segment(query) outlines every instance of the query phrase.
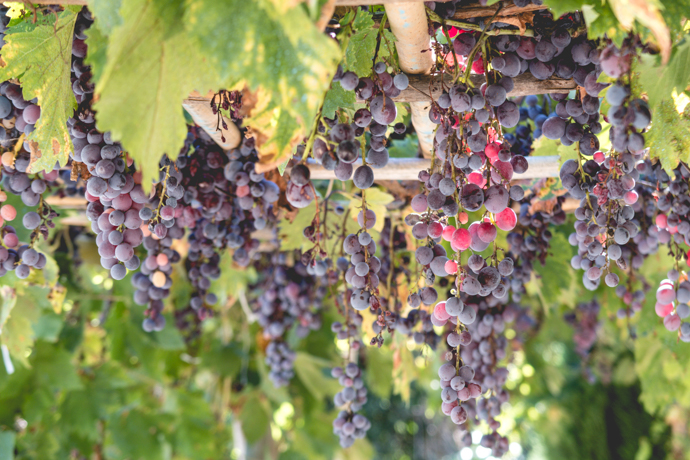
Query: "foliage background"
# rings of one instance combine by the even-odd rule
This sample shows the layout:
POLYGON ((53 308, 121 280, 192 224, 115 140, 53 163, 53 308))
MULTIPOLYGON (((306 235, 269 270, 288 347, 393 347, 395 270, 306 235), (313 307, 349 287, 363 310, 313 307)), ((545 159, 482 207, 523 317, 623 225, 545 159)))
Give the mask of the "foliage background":
MULTIPOLYGON (((486 458, 485 450, 458 450, 453 431, 441 413, 437 379, 438 354, 393 336, 382 349, 366 349, 362 356, 372 396, 364 411, 374 424, 369 436, 344 453, 330 431, 335 412, 331 399, 338 386, 329 376, 329 367, 340 362, 338 347, 328 326, 293 345, 297 348, 296 377, 288 388, 275 390, 266 378, 259 329, 246 313, 259 273, 234 270, 229 256, 224 260, 223 277, 212 288, 224 302, 216 317, 205 322, 201 340, 189 346, 172 326, 151 335, 141 331, 142 309, 134 305, 129 281, 114 283, 100 267, 93 239, 74 228, 58 225, 42 249, 54 255, 44 273, 19 281, 11 273, 0 279, 0 336, 4 366, 0 366, 0 459, 38 459, 61 458, 132 459, 269 458, 292 459, 374 458, 391 459, 486 458)), ((354 101, 328 85, 338 62, 359 73, 367 71, 372 53, 373 19, 358 14, 340 48, 314 26, 325 0, 303 2, 178 0, 94 0, 88 3, 97 21, 88 33, 89 57, 97 83, 99 127, 120 139, 149 179, 162 154, 176 155, 187 129, 181 102, 192 90, 247 87, 257 96, 248 123, 255 127, 267 169, 280 163, 305 133, 320 105, 328 116, 338 107, 354 108, 354 101)), ((689 459, 690 351, 667 333, 654 313, 652 297, 630 325, 615 318, 620 302, 610 290, 585 291, 569 266, 568 224, 554 231, 553 253, 530 284, 528 304, 534 321, 523 342, 514 341, 508 386, 514 394, 501 422, 511 433, 512 458, 689 459), (602 303, 603 330, 586 372, 572 347, 572 331, 561 318, 579 302, 594 297, 602 303)), ((563 0, 550 2, 556 12, 583 9, 593 35, 607 33, 616 41, 625 36, 623 25, 655 40, 663 53, 639 64, 640 84, 655 109, 651 151, 668 169, 690 158, 690 122, 684 112, 690 64, 690 48, 683 0, 656 2, 563 0), (660 20, 671 38, 667 50, 659 32, 660 20)), ((64 77, 70 63, 55 61, 44 79, 36 76, 41 63, 69 48, 75 8, 68 8, 58 16, 58 34, 48 19, 34 23, 16 7, 14 21, 6 37, 0 79, 20 78, 26 98, 56 110, 32 135, 43 155, 35 170, 65 159, 71 147, 62 130, 75 105, 64 77), (47 38, 45 46, 31 45, 47 38)), ((307 207, 281 229, 284 249, 299 249, 304 242, 299 235, 315 210, 307 207)), ((653 286, 670 265, 664 253, 648 259, 642 272, 653 286)), ((186 304, 190 288, 179 271, 168 309, 186 304)), ((392 156, 416 156, 415 135, 393 141, 392 156)), ((381 189, 370 198, 384 213, 395 198, 381 189)), ((567 154, 556 145, 542 145, 543 152, 567 154)), ((344 189, 337 197, 346 208, 352 195, 344 189)), ((338 319, 335 308, 329 308, 323 324, 338 319)), ((387 209, 392 219, 401 219, 401 209, 387 209)), ((28 210, 15 199, 20 216, 28 210)), ((507 334, 522 338, 522 332, 510 329, 507 334)), ((316 184, 323 193, 328 184, 316 184)))

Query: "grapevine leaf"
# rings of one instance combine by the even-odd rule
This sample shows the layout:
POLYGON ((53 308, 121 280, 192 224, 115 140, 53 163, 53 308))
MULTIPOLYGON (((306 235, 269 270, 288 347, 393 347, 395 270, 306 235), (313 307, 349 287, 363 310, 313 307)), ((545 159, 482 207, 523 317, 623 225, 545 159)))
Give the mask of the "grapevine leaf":
POLYGON ((66 426, 69 431, 85 438, 92 442, 97 442, 98 438, 98 431, 97 426, 92 422, 103 416, 99 406, 103 405, 102 396, 91 388, 87 389, 72 391, 67 394, 60 408, 61 418, 61 422, 66 426))
POLYGON ((41 108, 41 115, 35 126, 35 130, 26 138, 32 146, 30 172, 38 172, 44 170, 52 170, 57 161, 62 165, 66 164, 72 145, 67 125, 67 119, 73 115, 77 103, 72 89, 71 74, 72 43, 74 26, 80 7, 68 7, 58 15, 56 21, 52 15, 40 16, 35 25, 28 25, 29 20, 9 28, 4 38, 5 43, 2 49, 2 57, 6 64, 0 70, 0 80, 19 78, 25 100, 37 99, 37 103, 41 108))
POLYGON ((345 71, 351 71, 357 74, 360 78, 369 76, 372 71, 372 58, 375 52, 378 30, 374 28, 374 20, 370 13, 361 10, 358 11, 353 24, 354 33, 349 40, 348 45, 342 65, 345 71))
POLYGON ((83 385, 72 362, 72 355, 62 348, 41 341, 37 341, 32 354, 32 364, 36 370, 35 375, 36 383, 41 386, 54 390, 78 390, 83 388, 83 385))
POLYGON ((251 394, 242 407, 242 410, 239 416, 242 425, 242 429, 247 440, 251 444, 259 440, 265 434, 269 427, 270 418, 265 406, 256 392, 251 394))
POLYGON ((560 233, 555 233, 551 241, 551 247, 555 249, 549 254, 544 265, 537 262, 534 263, 534 268, 541 278, 541 293, 547 306, 551 306, 557 301, 562 289, 570 285, 573 274, 570 264, 570 260, 572 256, 572 250, 565 236, 560 233))
POLYGON ((555 1, 551 1, 548 6, 555 18, 557 18, 566 13, 579 10, 582 10, 584 5, 591 3, 591 0, 557 0, 555 1))
POLYGON ((282 251, 288 251, 302 248, 305 243, 305 239, 302 232, 304 228, 310 225, 314 218, 316 213, 316 205, 312 202, 306 207, 299 210, 294 218, 291 222, 286 219, 281 222, 279 233, 282 251))
POLYGON ((33 330, 36 337, 38 339, 53 343, 57 342, 59 334, 62 328, 62 318, 54 312, 49 312, 39 317, 38 321, 33 326, 33 330))
POLYGON ((690 119, 686 116, 678 113, 672 100, 666 99, 658 104, 654 113, 654 119, 653 126, 648 133, 647 144, 650 149, 650 157, 654 159, 659 159, 663 168, 670 174, 673 169, 678 165, 679 161, 683 161, 687 162, 690 158, 690 119))
POLYGON ((544 135, 533 141, 533 151, 530 156, 553 156, 559 154, 558 150, 561 145, 560 141, 547 139, 544 135))
POLYGON ((18 284, 15 291, 11 293, 4 286, 3 291, 3 309, 6 304, 9 310, 9 315, 2 329, 2 343, 7 346, 12 356, 27 367, 30 367, 26 357, 26 351, 34 344, 35 336, 33 325, 39 320, 42 309, 51 307, 48 298, 51 289, 37 286, 18 284), (12 301, 17 303, 11 308, 12 301), (16 296, 14 300, 10 296, 16 296))
POLYGON ((122 24, 122 18, 119 12, 122 4, 122 0, 89 0, 89 8, 94 17, 94 25, 106 36, 112 33, 113 29, 122 24))
POLYGON ((131 458, 153 460, 161 460, 167 458, 164 454, 163 438, 150 433, 158 431, 159 420, 156 416, 146 413, 139 409, 125 409, 112 414, 107 422, 112 439, 110 447, 113 451, 112 455, 118 458, 131 458))
POLYGON ((613 11, 608 3, 603 3, 594 5, 590 4, 583 5, 582 10, 583 16, 587 25, 587 34, 590 39, 596 39, 601 36, 605 35, 613 41, 616 45, 620 47, 623 41, 627 36, 627 32, 621 27, 613 11))
POLYGON ((393 33, 388 29, 384 29, 382 33, 381 42, 379 52, 377 57, 377 61, 382 60, 390 64, 396 62, 396 49, 395 45, 396 39, 393 33))
POLYGON ((338 109, 354 109, 355 97, 354 92, 344 90, 339 83, 334 82, 326 94, 322 111, 322 115, 327 118, 334 118, 338 109))
POLYGON ((686 0, 663 0, 663 8, 661 8, 661 13, 671 32, 672 37, 676 36, 683 31, 683 26, 686 21, 688 4, 686 0))
POLYGON ((609 4, 619 22, 622 29, 628 30, 632 30, 636 21, 651 31, 660 49, 661 56, 664 63, 668 62, 671 51, 671 39, 669 30, 660 11, 660 3, 648 0, 608 0, 607 4, 609 4))
POLYGON ((690 83, 690 74, 688 70, 690 67, 690 39, 687 35, 684 40, 674 47, 673 54, 670 61, 667 65, 659 65, 655 57, 647 55, 642 55, 642 62, 638 69, 640 82, 643 89, 647 94, 650 107, 654 108, 664 99, 670 98, 672 91, 683 92, 690 83))
POLYGON ((367 386, 373 393, 382 398, 389 398, 393 381, 392 375, 393 373, 393 365, 391 353, 380 348, 371 347, 368 351, 368 359, 370 364, 367 368, 366 378, 367 386))
POLYGON ((559 163, 562 166, 563 163, 569 159, 578 160, 578 156, 577 151, 575 146, 567 146, 561 145, 558 147, 559 163))
POLYGON ((392 139, 388 147, 388 150, 390 158, 416 158, 418 153, 418 137, 416 133, 409 134, 411 135, 407 135, 402 139, 392 139))
POLYGON ((251 127, 261 154, 259 170, 271 169, 281 163, 306 134, 322 102, 335 71, 341 54, 335 41, 319 31, 311 21, 304 9, 299 6, 285 10, 269 0, 249 2, 234 0, 222 2, 211 0, 201 0, 190 4, 187 20, 190 26, 190 34, 197 42, 228 87, 246 84, 251 91, 258 91, 257 101, 254 107, 249 107, 249 115, 244 124, 251 127))
MULTIPOLYGON (((366 199, 367 207, 373 211, 378 216, 386 216, 386 205, 390 204, 395 199, 392 195, 383 191, 377 187, 374 187, 366 190, 366 199)), ((351 216, 356 219, 360 211, 361 203, 360 199, 356 199, 351 201, 349 205, 351 216)), ((384 218, 377 218, 372 230, 379 233, 383 230, 384 224, 384 218)))
POLYGON ((155 0, 144 2, 133 0, 123 0, 121 11, 123 23, 113 28, 109 40, 107 51, 107 61, 96 86, 97 101, 95 105, 99 127, 104 131, 111 131, 113 138, 121 142, 124 148, 137 163, 143 175, 142 185, 147 189, 151 187, 152 180, 158 178, 158 166, 162 155, 166 154, 172 159, 176 158, 188 133, 181 102, 193 90, 205 90, 216 84, 215 74, 186 35, 183 22, 184 0, 155 0))
POLYGON ((98 21, 96 21, 93 26, 86 30, 85 33, 87 36, 86 43, 88 47, 88 53, 85 59, 85 63, 90 66, 93 77, 93 81, 99 81, 107 60, 107 51, 108 37, 98 28, 98 21))
POLYGON ((2 334, 2 330, 6 323, 9 318, 12 311, 16 305, 16 291, 8 286, 3 286, 0 290, 0 295, 2 298, 2 307, 0 307, 0 335, 2 334))
POLYGON ((329 361, 317 357, 304 352, 297 352, 294 364, 295 372, 298 377, 315 399, 320 400, 327 396, 332 396, 340 390, 339 383, 328 375, 324 374, 323 369, 333 366, 329 361))

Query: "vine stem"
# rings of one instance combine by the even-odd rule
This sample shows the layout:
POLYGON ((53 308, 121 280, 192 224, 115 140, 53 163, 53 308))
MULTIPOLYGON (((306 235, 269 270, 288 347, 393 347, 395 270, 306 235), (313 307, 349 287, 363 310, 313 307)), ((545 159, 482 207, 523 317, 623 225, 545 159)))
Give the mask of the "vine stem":
MULTIPOLYGON (((445 23, 452 26, 458 27, 465 30, 469 30, 479 32, 484 32, 480 26, 476 24, 450 19, 444 20, 433 11, 427 7, 427 12, 428 16, 432 21, 440 23, 445 23)), ((528 37, 534 37, 535 33, 533 29, 526 29, 523 34, 519 29, 501 29, 497 28, 485 33, 490 36, 511 35, 516 35, 528 37)), ((491 24, 496 17, 498 13, 502 8, 502 4, 485 27, 485 29, 491 24)))
MULTIPOLYGON (((464 74, 464 83, 472 85, 469 77, 474 59, 474 57, 486 38, 489 34, 488 28, 490 24, 491 24, 503 7, 503 5, 499 5, 496 11, 492 17, 481 32, 480 36, 477 41, 475 45, 471 51, 466 62, 466 68, 464 74)), ((487 56, 481 57, 486 61, 487 56)), ((500 35, 495 33, 489 35, 500 35)), ((493 29, 496 30, 501 30, 499 29, 493 29)))
POLYGON ((305 148, 301 161, 301 163, 305 163, 310 154, 313 147, 318 130, 319 123, 321 120, 324 102, 325 102, 325 93, 324 97, 321 102, 313 123, 312 130, 309 137, 307 142, 305 148))

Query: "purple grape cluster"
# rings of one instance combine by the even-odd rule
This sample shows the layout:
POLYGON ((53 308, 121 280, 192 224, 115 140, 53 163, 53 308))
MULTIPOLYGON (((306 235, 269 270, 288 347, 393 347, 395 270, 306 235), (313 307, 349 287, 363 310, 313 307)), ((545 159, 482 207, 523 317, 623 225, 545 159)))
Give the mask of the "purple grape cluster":
POLYGON ((363 415, 357 413, 367 401, 367 395, 368 391, 364 385, 361 369, 357 364, 350 362, 344 367, 336 367, 332 369, 331 375, 338 380, 343 389, 334 396, 334 403, 336 407, 343 408, 333 422, 333 428, 334 434, 339 435, 341 447, 346 448, 351 447, 356 439, 361 439, 365 437, 367 432, 371 426, 371 422, 363 415))
POLYGON ((377 310, 380 306, 378 298, 378 286, 380 282, 378 275, 381 265, 379 258, 375 256, 377 245, 367 230, 373 228, 377 219, 375 213, 369 209, 364 209, 359 212, 357 220, 362 228, 357 234, 350 234, 343 240, 343 252, 350 256, 349 266, 345 271, 345 281, 350 287, 349 304, 356 310, 360 311, 370 308, 377 310))
POLYGON ((326 296, 326 287, 319 283, 317 278, 307 273, 307 267, 299 262, 292 267, 286 266, 287 258, 285 252, 273 255, 266 271, 266 282, 262 285, 261 294, 257 300, 254 311, 259 324, 262 328, 264 337, 269 343, 266 350, 266 362, 270 368, 269 376, 275 387, 286 386, 294 375, 293 366, 296 355, 287 344, 286 337, 289 331, 294 329, 297 338, 305 338, 311 331, 320 329, 322 323, 319 311, 321 307, 320 300, 326 296))
POLYGON ((507 239, 509 246, 509 250, 506 254, 506 258, 514 261, 513 271, 510 277, 510 286, 512 301, 519 302, 526 291, 525 286, 530 280, 534 271, 534 265, 538 263, 544 265, 549 252, 552 235, 550 227, 561 225, 566 221, 567 217, 561 206, 566 198, 558 197, 552 208, 531 212, 529 202, 521 203, 518 218, 518 226, 508 234, 507 239))
POLYGON ((564 320, 573 327, 574 331, 573 340, 575 344, 575 350, 582 360, 586 361, 598 338, 598 334, 601 324, 598 317, 601 307, 597 300, 593 299, 592 301, 577 304, 574 311, 568 312, 564 315, 564 320))

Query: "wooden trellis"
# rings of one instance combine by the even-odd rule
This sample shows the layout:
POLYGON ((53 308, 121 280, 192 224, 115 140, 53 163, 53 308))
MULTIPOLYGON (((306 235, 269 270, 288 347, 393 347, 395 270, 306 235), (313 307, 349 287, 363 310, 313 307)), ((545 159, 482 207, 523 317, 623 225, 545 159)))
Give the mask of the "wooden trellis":
MULTIPOLYGON (((435 126, 429 119, 428 112, 431 104, 452 82, 449 74, 442 77, 428 75, 434 62, 430 48, 431 39, 428 33, 428 19, 423 0, 330 0, 329 7, 342 6, 384 5, 391 28, 396 37, 396 44, 401 67, 410 77, 410 85, 394 101, 410 103, 412 122, 418 135, 421 150, 426 158, 430 158, 435 126)), ((233 123, 226 119, 228 130, 221 133, 217 129, 217 118, 210 106, 211 95, 193 94, 183 101, 183 106, 190 114, 196 123, 201 127, 225 150, 237 147, 242 140, 239 131, 233 123)), ((513 97, 535 94, 566 92, 578 87, 573 80, 554 77, 541 81, 527 73, 514 78, 514 89, 508 94, 513 97)), ((475 4, 464 6, 456 11, 453 20, 493 17, 500 5, 501 10, 497 20, 547 8, 543 6, 531 5, 517 8, 512 1, 504 1, 488 6, 475 4)), ((376 178, 382 180, 416 180, 418 171, 429 166, 429 159, 391 159, 387 167, 377 171, 376 178)), ((530 166, 527 172, 515 178, 525 179, 558 176, 558 156, 527 158, 530 166)), ((335 177, 332 171, 327 171, 317 164, 311 162, 309 166, 314 179, 330 179, 335 177)), ((39 0, 32 2, 38 4, 88 5, 88 0, 39 0)), ((480 75, 471 75, 471 80, 477 86, 484 82, 484 77, 480 75)))

